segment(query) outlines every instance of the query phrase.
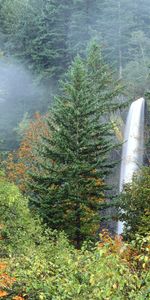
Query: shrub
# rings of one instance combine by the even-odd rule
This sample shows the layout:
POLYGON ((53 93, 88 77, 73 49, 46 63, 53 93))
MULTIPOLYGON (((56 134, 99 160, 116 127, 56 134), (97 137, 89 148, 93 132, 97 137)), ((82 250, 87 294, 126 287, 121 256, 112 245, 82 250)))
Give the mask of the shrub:
POLYGON ((129 239, 134 239, 135 234, 138 233, 143 236, 145 236, 150 233, 150 221, 149 223, 150 217, 150 167, 144 167, 140 172, 133 177, 132 183, 130 183, 126 184, 118 202, 118 206, 121 208, 120 213, 120 217, 119 215, 120 220, 124 221, 124 236, 129 239))
MULTIPOLYGON (((1 251, 2 261, 6 268, 5 275, 1 274, 0 279, 1 287, 0 292, 4 299, 10 300, 19 299, 42 300, 67 300, 71 299, 76 300, 81 300, 85 299, 94 300, 118 300, 116 299, 124 300, 128 299, 137 300, 141 300, 148 299, 149 273, 148 269, 144 267, 138 270, 138 264, 135 265, 130 259, 126 259, 125 249, 129 248, 118 240, 113 240, 107 236, 102 242, 93 247, 89 244, 84 244, 81 250, 75 249, 68 241, 66 236, 62 233, 53 232, 42 227, 39 220, 33 218, 28 208, 28 200, 22 196, 14 185, 7 182, 5 178, 1 176, 0 181, 0 207, 1 229, 1 251)), ((140 257, 147 256, 147 252, 144 250, 140 257)), ((136 245, 130 245, 134 248, 136 245)))

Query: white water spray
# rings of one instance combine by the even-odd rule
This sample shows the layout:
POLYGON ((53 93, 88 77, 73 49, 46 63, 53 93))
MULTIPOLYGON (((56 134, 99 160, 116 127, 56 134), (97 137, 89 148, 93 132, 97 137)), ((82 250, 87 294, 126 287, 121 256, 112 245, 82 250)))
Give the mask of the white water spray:
MULTIPOLYGON (((145 102, 144 98, 140 98, 132 103, 130 107, 128 115, 125 129, 124 140, 122 151, 122 160, 121 165, 120 182, 119 191, 121 192, 123 189, 124 184, 128 183, 132 181, 133 174, 141 167, 143 163, 144 143, 144 122, 145 106, 145 102)), ((118 225, 117 232, 118 235, 122 234, 123 230, 123 222, 118 221, 118 225)))

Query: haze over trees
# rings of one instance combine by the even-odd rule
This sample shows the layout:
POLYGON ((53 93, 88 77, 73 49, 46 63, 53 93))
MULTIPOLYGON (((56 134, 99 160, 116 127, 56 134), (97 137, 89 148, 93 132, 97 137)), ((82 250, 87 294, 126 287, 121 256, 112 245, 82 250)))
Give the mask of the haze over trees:
POLYGON ((16 138, 14 129, 22 119, 26 111, 31 117, 35 111, 45 112, 52 101, 53 95, 57 89, 58 79, 62 77, 74 57, 79 53, 85 55, 87 46, 90 40, 95 38, 100 42, 103 54, 107 62, 113 66, 116 78, 122 78, 126 86, 126 91, 132 98, 142 96, 145 90, 149 88, 149 57, 150 53, 149 12, 149 0, 140 0, 128 1, 122 0, 96 1, 83 0, 76 1, 70 0, 61 2, 57 1, 11 0, 0 0, 0 49, 4 71, 1 72, 0 92, 3 96, 0 96, 5 102, 0 102, 1 107, 0 112, 0 126, 6 134, 0 135, 1 139, 5 141, 3 149, 15 148, 15 144, 16 138), (17 67, 11 70, 11 77, 8 73, 12 61, 16 64, 21 63, 25 68, 22 75, 22 69, 17 67), (28 68, 33 77, 25 73, 28 68), (12 135, 14 135, 14 142, 10 140, 12 135), (26 90, 26 95, 23 94, 23 90, 26 90), (6 116, 4 121, 3 114, 6 116))
POLYGON ((145 96, 149 106, 150 24, 150 4, 148 0, 100 0, 63 0, 0 0, 0 245, 0 298, 11 300, 81 300, 85 299, 94 300, 148 300, 150 295, 149 287, 150 281, 150 230, 149 226, 150 212, 150 182, 149 123, 147 119, 145 143, 146 165, 133 178, 132 183, 126 185, 121 195, 117 196, 118 190, 119 164, 124 124, 129 100, 145 96), (125 222, 124 231, 121 237, 114 234, 117 218, 125 222), (110 232, 103 228, 108 225, 108 217, 114 229, 110 232))

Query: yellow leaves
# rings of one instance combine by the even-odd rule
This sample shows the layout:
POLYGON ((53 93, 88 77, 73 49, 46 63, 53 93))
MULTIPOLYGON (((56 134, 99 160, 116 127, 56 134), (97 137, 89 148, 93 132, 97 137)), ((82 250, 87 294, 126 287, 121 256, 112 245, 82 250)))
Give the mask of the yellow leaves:
POLYGON ((96 184, 97 188, 99 186, 103 186, 104 185, 104 181, 100 179, 97 179, 96 182, 95 186, 96 184))
POLYGON ((146 263, 143 263, 142 265, 143 269, 146 269, 146 263))
MULTIPOLYGON (((39 300, 46 300, 46 296, 42 293, 40 293, 39 296, 39 300)), ((17 300, 17 299, 16 298, 16 300, 17 300)), ((18 298, 18 300, 19 300, 19 299, 18 298)))
POLYGON ((95 278, 94 274, 92 274, 89 281, 92 287, 95 283, 95 278))
POLYGON ((117 289, 118 287, 119 286, 115 283, 114 285, 113 283, 113 289, 117 289))
POLYGON ((139 268, 146 270, 149 270, 150 264, 150 237, 149 235, 144 237, 138 236, 137 235, 136 243, 136 247, 138 247, 138 249, 134 254, 134 260, 139 268))

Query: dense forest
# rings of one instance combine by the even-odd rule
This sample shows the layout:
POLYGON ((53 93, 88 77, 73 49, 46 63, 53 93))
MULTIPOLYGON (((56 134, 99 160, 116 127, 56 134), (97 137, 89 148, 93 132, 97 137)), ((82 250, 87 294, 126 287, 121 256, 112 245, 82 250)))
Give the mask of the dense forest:
POLYGON ((4 150, 9 150, 17 146, 18 137, 16 129, 19 125, 21 121, 28 117, 32 117, 36 111, 44 113, 51 104, 53 100, 53 95, 58 91, 58 79, 62 78, 71 62, 77 54, 86 55, 86 50, 91 40, 96 39, 100 43, 102 52, 106 61, 110 64, 114 72, 114 78, 118 78, 122 79, 125 86, 125 94, 132 98, 142 96, 149 87, 149 57, 150 53, 149 12, 149 0, 135 0, 131 1, 119 0, 100 1, 96 0, 91 1, 87 0, 83 1, 78 0, 54 1, 1 0, 0 3, 0 64, 1 68, 0 77, 0 137, 3 143, 0 147, 4 150))
POLYGON ((150 296, 150 273, 149 269, 150 255, 150 129, 149 109, 150 99, 150 2, 146 0, 22 0, 0 0, 0 244, 0 298, 11 300, 89 300, 148 300, 150 296), (129 106, 131 102, 143 96, 146 100, 144 143, 144 163, 119 195, 119 173, 125 123, 129 106), (122 235, 115 234, 118 220, 124 222, 122 235))

